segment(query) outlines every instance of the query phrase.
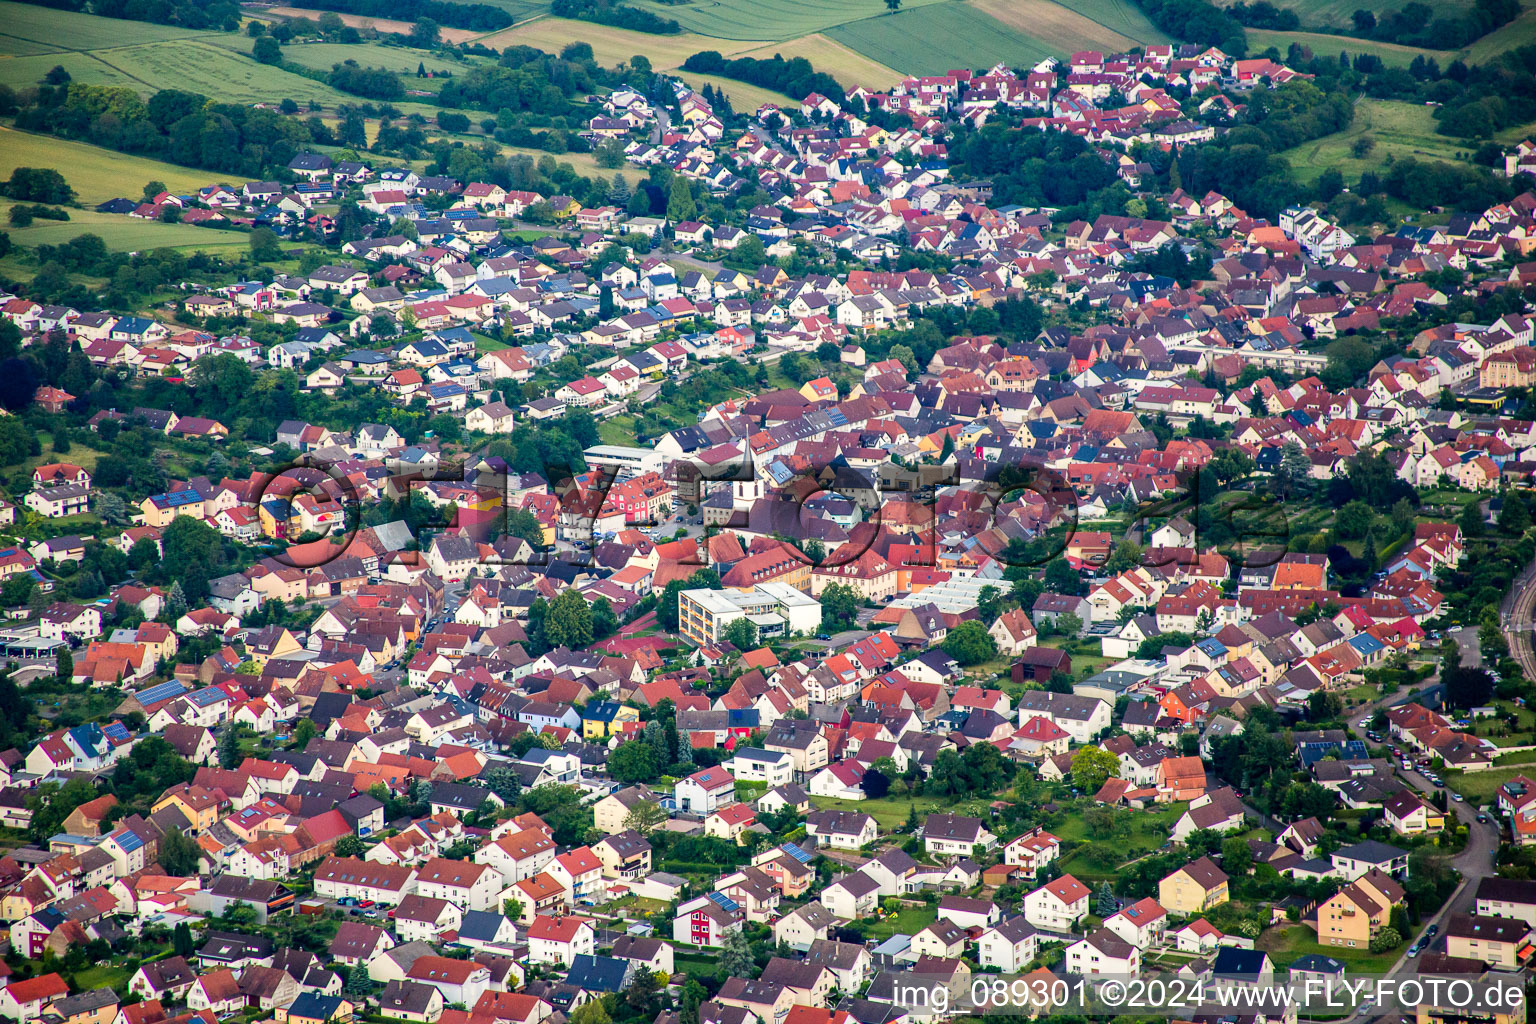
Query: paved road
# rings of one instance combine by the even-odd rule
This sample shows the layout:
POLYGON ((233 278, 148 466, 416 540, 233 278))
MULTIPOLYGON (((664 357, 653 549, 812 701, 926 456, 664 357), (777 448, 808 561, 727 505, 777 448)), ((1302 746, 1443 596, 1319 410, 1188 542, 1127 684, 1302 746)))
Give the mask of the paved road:
MULTIPOLYGON (((1475 894, 1480 880, 1495 874, 1495 857, 1501 839, 1497 817, 1484 824, 1477 821, 1478 810, 1468 802, 1454 802, 1450 803, 1451 813, 1469 828, 1467 846, 1450 861, 1461 876, 1461 881, 1441 909, 1420 924, 1426 929, 1431 925, 1439 925, 1440 932, 1423 952, 1445 952, 1445 930, 1450 915, 1470 912, 1475 902, 1475 894)), ((1409 958, 1406 944, 1403 951, 1384 976, 1392 978, 1407 978, 1416 972, 1415 958, 1409 958)), ((1330 1024, 1347 1024, 1372 1018, 1389 1023, 1399 1019, 1401 1015, 1380 1013, 1372 1007, 1365 1007, 1343 1020, 1334 1019, 1330 1024)), ((1399 771, 1399 775, 1423 794, 1433 794, 1437 789, 1417 769, 1407 772, 1399 771)))

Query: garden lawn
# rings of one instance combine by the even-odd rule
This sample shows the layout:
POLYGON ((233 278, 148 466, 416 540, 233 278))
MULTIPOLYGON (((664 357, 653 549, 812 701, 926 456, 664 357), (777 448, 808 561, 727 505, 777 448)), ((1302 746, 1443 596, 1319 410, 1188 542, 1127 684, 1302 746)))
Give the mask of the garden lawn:
POLYGON ((936 921, 936 907, 923 906, 919 907, 904 906, 900 911, 890 916, 881 915, 880 920, 867 929, 867 936, 883 940, 896 934, 913 935, 936 921))
POLYGON ((1349 974, 1384 974, 1404 951, 1402 946, 1383 954, 1372 954, 1363 949, 1327 946, 1318 943, 1314 932, 1305 925, 1285 923, 1265 930, 1256 942, 1256 947, 1268 953, 1277 967, 1288 964, 1305 955, 1314 954, 1331 957, 1344 963, 1349 974))
POLYGON ((1497 768, 1471 773, 1446 772, 1443 776, 1448 788, 1460 794, 1475 805, 1481 806, 1490 803, 1498 789, 1502 784, 1517 775, 1529 773, 1529 769, 1521 767, 1497 768))

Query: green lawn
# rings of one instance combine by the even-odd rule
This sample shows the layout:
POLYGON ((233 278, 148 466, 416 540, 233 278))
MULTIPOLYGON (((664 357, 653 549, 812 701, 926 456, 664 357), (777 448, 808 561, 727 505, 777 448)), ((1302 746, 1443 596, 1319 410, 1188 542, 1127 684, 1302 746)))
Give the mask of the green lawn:
POLYGON ((867 933, 869 937, 883 940, 897 934, 913 935, 935 921, 937 916, 935 907, 921 906, 923 907, 904 907, 892 916, 882 916, 878 922, 868 928, 867 933))
POLYGON ((628 414, 622 414, 611 418, 602 420, 598 424, 600 438, 603 443, 621 445, 633 445, 635 441, 635 416, 628 414))
POLYGON ((1351 975, 1362 974, 1375 975, 1385 973, 1402 953, 1401 947, 1386 953, 1372 955, 1367 950, 1322 945, 1317 942, 1315 932, 1305 925, 1283 924, 1266 930, 1256 942, 1256 946, 1268 953, 1277 970, 1281 970, 1300 957, 1311 954, 1327 956, 1343 962, 1351 975))
POLYGON ((1528 767, 1517 767, 1503 768, 1497 767, 1492 769, 1471 773, 1447 772, 1443 775, 1448 788, 1463 795, 1467 800, 1477 805, 1489 804, 1500 785, 1517 775, 1523 774, 1530 775, 1532 770, 1528 767))

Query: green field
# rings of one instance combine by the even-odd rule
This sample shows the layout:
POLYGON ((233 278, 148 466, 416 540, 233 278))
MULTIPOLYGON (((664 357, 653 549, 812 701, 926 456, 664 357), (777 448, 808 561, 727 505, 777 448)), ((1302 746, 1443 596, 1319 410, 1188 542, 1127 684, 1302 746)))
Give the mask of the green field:
POLYGON ((818 32, 796 39, 776 43, 742 54, 760 59, 768 59, 777 54, 789 59, 799 56, 808 59, 817 70, 833 75, 846 88, 861 85, 873 89, 886 89, 904 77, 892 68, 859 54, 818 32))
POLYGON ((738 112, 750 112, 765 104, 772 104, 782 107, 789 105, 798 106, 799 98, 725 77, 688 72, 679 72, 679 76, 691 87, 701 90, 707 84, 724 91, 730 100, 732 108, 738 112))
MULTIPOLYGON (((676 20, 685 30, 725 39, 756 40, 786 40, 858 20, 887 15, 884 0, 712 0, 706 3, 668 4, 644 0, 636 5, 653 11, 662 17, 676 20)), ((960 7, 958 0, 905 0, 904 7, 944 6, 960 7)))
MULTIPOLYGON (((1459 58, 1470 65, 1486 63, 1501 54, 1519 47, 1536 43, 1536 8, 1528 10, 1514 21, 1486 35, 1461 50, 1429 50, 1324 33, 1275 31, 1251 29, 1247 31, 1250 53, 1257 54, 1272 46, 1284 55, 1292 41, 1307 47, 1317 56, 1335 56, 1340 52, 1375 55, 1389 66, 1407 67, 1417 55, 1435 59, 1443 69, 1459 58)), ((1346 14, 1360 5, 1348 0, 1346 14)))
MULTIPOLYGON (((338 64, 351 60, 364 67, 380 67, 390 70, 414 75, 419 65, 424 63, 429 70, 448 68, 460 74, 467 66, 435 57, 430 51, 371 43, 356 44, 324 43, 293 43, 284 49, 284 56, 288 60, 305 67, 328 71, 338 64)), ((412 83, 411 88, 432 88, 427 79, 412 83)))
POLYGON ((51 52, 125 46, 173 38, 233 37, 233 33, 183 29, 137 21, 101 17, 0 0, 0 54, 51 52), (15 46, 30 46, 34 48, 18 51, 15 46))
POLYGON ((1000 62, 1014 67, 1030 65, 1058 52, 1055 47, 1011 28, 975 7, 956 2, 904 9, 893 15, 868 18, 828 29, 827 36, 876 61, 915 74, 939 74, 955 68, 986 68, 1000 62), (912 41, 920 39, 924 44, 915 48, 912 41))
MULTIPOLYGON (((25 246, 54 245, 68 241, 82 234, 91 233, 101 236, 109 248, 121 251, 135 251, 159 248, 202 249, 212 251, 247 248, 249 241, 245 232, 218 230, 183 224, 167 224, 119 215, 97 213, 92 210, 70 210, 70 221, 35 220, 29 227, 21 228, 6 224, 5 229, 15 243, 25 246)), ((0 200, 0 218, 14 205, 7 200, 0 200)))
MULTIPOLYGON (((1347 129, 1304 144, 1282 153, 1300 180, 1312 181, 1327 168, 1336 168, 1350 181, 1366 171, 1381 172, 1386 158, 1412 157, 1421 160, 1459 161, 1468 159, 1471 148, 1457 140, 1436 133, 1431 109, 1422 105, 1397 101, 1362 99, 1357 103, 1354 121, 1347 129), (1358 140, 1367 136, 1375 144, 1362 156, 1356 157, 1352 149, 1358 140)), ((1517 141, 1530 133, 1532 126, 1524 125, 1501 132, 1498 138, 1502 141, 1517 141)))
POLYGON ((219 180, 220 176, 212 172, 200 171, 141 157, 118 153, 84 143, 36 135, 0 126, 0 178, 8 178, 16 167, 54 168, 63 173, 83 204, 92 206, 116 197, 139 198, 145 183, 156 180, 164 182, 171 191, 187 193, 219 180))
MULTIPOLYGON (((1304 27, 1352 27, 1352 15, 1355 10, 1362 9, 1370 11, 1378 16, 1399 9, 1404 5, 1403 0, 1273 0, 1274 6, 1281 9, 1295 11, 1304 27)), ((1470 10, 1475 5, 1471 0, 1437 0, 1434 13, 1438 16, 1449 10, 1470 10)), ((1232 0, 1215 0, 1220 6, 1229 6, 1232 0)))

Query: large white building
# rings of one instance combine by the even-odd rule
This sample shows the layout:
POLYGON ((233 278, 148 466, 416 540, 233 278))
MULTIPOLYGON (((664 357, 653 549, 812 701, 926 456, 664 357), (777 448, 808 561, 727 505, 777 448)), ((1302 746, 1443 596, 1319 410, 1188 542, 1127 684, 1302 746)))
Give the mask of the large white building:
POLYGON ((755 585, 750 592, 703 589, 682 591, 679 596, 679 615, 680 631, 685 638, 701 647, 718 641, 728 625, 738 619, 747 618, 758 627, 759 636, 766 637, 800 632, 811 633, 821 625, 821 604, 808 595, 784 583, 770 582, 755 585))

